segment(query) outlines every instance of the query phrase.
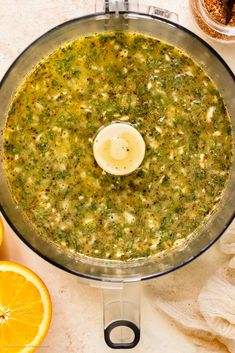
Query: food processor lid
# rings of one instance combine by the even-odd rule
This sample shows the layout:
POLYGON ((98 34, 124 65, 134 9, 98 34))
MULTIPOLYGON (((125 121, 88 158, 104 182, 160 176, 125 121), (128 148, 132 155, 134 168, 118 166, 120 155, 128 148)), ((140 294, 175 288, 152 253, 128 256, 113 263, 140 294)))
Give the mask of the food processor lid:
POLYGON ((53 50, 77 37, 93 33, 99 33, 120 30, 124 31, 137 32, 150 35, 178 47, 184 51, 201 65, 218 86, 223 96, 229 112, 232 117, 233 131, 235 123, 234 99, 233 95, 235 83, 233 74, 221 57, 206 43, 190 31, 179 25, 170 21, 176 15, 161 9, 161 15, 165 15, 168 19, 156 17, 155 14, 160 15, 160 9, 153 7, 148 7, 148 14, 143 14, 130 11, 139 2, 117 1, 105 1, 105 12, 91 15, 69 21, 49 31, 29 46, 14 62, 2 80, 0 88, 1 126, 1 135, 0 139, 1 149, 0 171, 3 176, 0 182, 0 199, 2 212, 9 223, 18 236, 31 248, 41 256, 53 264, 65 270, 83 277, 102 281, 121 282, 128 282, 142 280, 161 275, 182 266, 198 256, 217 240, 233 219, 235 208, 235 165, 234 160, 229 182, 227 187, 219 210, 215 212, 205 226, 200 229, 200 234, 182 248, 170 252, 165 256, 139 259, 135 261, 118 261, 94 259, 89 257, 76 256, 61 249, 37 235, 35 231, 23 216, 11 195, 8 185, 3 163, 2 151, 3 141, 3 134, 8 110, 13 96, 25 76, 39 61, 53 50))

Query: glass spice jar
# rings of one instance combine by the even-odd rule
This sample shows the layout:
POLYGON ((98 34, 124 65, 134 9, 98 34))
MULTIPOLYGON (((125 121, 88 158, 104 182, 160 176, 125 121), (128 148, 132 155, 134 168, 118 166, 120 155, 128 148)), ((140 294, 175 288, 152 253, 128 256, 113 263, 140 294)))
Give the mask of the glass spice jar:
POLYGON ((223 7, 222 0, 190 0, 190 7, 194 18, 199 27, 209 36, 221 42, 235 42, 235 12, 233 12, 233 16, 227 25, 225 24, 226 20, 225 12, 223 7))

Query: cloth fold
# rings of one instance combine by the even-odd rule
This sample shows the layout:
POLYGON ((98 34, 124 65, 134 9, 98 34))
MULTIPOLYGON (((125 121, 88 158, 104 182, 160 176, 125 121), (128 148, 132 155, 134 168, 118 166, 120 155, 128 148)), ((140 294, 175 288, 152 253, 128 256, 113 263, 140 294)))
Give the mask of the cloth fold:
POLYGON ((221 238, 219 242, 212 247, 205 253, 188 265, 174 272, 152 281, 145 286, 146 294, 150 297, 155 308, 162 311, 176 323, 180 329, 195 346, 195 352, 202 353, 235 353, 235 221, 221 238))

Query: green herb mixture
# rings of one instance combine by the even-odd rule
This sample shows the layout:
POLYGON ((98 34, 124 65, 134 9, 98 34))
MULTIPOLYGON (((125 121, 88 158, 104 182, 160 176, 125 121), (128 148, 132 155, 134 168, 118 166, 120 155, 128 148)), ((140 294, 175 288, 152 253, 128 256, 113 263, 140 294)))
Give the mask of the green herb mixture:
POLYGON ((116 260, 127 260, 154 255, 185 241, 212 213, 220 199, 229 175, 232 157, 232 141, 230 120, 218 89, 207 75, 194 61, 179 50, 156 39, 139 34, 130 34, 119 32, 81 38, 58 49, 40 63, 25 80, 14 98, 9 114, 5 135, 5 162, 10 187, 16 202, 41 235, 77 253, 93 257, 116 260), (93 139, 98 129, 116 120, 127 121, 139 130, 146 142, 146 154, 142 165, 130 175, 119 177, 106 174, 95 162, 92 149, 93 139))

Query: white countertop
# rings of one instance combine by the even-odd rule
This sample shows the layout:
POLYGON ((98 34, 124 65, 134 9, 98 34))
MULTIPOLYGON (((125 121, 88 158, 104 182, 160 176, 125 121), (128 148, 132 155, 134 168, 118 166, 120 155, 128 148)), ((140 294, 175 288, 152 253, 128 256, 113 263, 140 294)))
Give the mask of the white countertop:
MULTIPOLYGON (((31 268, 43 279, 50 291, 53 303, 53 317, 51 326, 47 336, 38 352, 49 353, 103 353, 113 351, 105 345, 103 338, 102 297, 101 290, 79 283, 79 278, 63 271, 46 262, 27 247, 5 223, 6 232, 4 243, 0 253, 0 258, 19 262, 31 268)), ((13 61, 21 51, 39 36, 51 28, 69 19, 83 15, 94 8, 94 1, 85 0, 76 1, 72 0, 0 0, 0 79, 13 61)), ((142 294, 142 315, 141 340, 138 346, 131 351, 135 353, 140 352, 177 353, 195 353, 195 348, 182 332, 162 313, 158 312, 153 308, 151 300, 142 294)), ((190 15, 187 0, 158 0, 153 0, 146 3, 159 6, 163 5, 169 9, 179 14, 179 22, 201 36, 213 46, 225 60, 234 72, 235 70, 235 45, 221 44, 207 38, 194 24, 190 15)), ((216 245, 201 256, 209 258, 213 253, 216 245)))

